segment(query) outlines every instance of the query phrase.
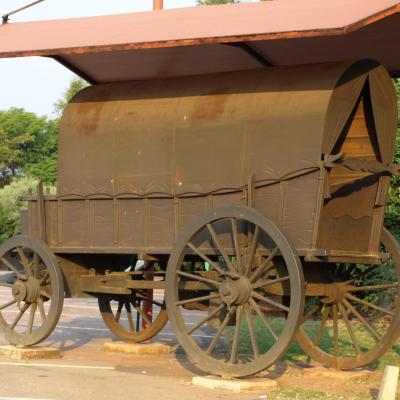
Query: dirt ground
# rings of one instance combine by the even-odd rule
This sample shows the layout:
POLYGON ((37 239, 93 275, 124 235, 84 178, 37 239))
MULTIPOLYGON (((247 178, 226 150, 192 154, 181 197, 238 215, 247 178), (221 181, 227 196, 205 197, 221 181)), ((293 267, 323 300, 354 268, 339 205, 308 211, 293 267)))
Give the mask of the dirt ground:
MULTIPOLYGON (((128 398, 141 400, 162 398, 162 400, 189 399, 203 399, 209 397, 216 399, 307 399, 367 399, 376 398, 383 372, 363 370, 351 372, 338 372, 321 368, 317 366, 299 365, 281 362, 253 379, 271 378, 277 381, 278 387, 271 392, 257 392, 237 395, 224 391, 218 391, 191 386, 192 376, 207 374, 191 364, 177 344, 174 334, 168 325, 155 340, 172 346, 174 351, 168 356, 136 356, 107 352, 103 350, 104 341, 117 340, 104 325, 98 311, 97 302, 91 299, 66 300, 62 318, 55 331, 44 344, 58 348, 64 353, 62 359, 33 362, 18 362, 0 358, 0 399, 31 399, 35 400, 92 399, 128 398)), ((0 340, 0 345, 6 344, 4 340, 0 340)))

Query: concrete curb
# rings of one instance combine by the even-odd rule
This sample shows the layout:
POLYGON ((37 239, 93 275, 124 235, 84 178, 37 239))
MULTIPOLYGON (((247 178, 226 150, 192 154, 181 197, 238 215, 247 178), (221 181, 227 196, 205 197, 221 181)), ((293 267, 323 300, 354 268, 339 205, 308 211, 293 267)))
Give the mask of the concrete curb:
POLYGON ((140 355, 154 355, 152 356, 169 355, 171 352, 171 347, 167 345, 159 343, 141 344, 136 343, 116 342, 107 342, 103 344, 103 349, 109 352, 115 352, 127 354, 140 355))
POLYGON ((204 387, 210 389, 216 389, 229 391, 234 393, 238 393, 260 391, 271 391, 277 387, 277 382, 274 380, 263 378, 245 379, 226 379, 210 376, 203 377, 199 376, 193 378, 191 383, 195 386, 199 386, 204 387))
POLYGON ((6 346, 0 346, 0 357, 9 359, 14 360, 34 360, 53 359, 57 359, 62 357, 62 353, 59 349, 47 347, 17 347, 8 345, 6 346))

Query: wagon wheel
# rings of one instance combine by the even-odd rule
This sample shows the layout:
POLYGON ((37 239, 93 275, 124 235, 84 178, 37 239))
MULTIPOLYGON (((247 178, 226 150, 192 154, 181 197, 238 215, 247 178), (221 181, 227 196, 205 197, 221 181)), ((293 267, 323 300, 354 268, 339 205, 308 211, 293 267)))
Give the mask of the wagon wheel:
POLYGON ((311 304, 305 312, 304 323, 298 332, 297 339, 302 348, 310 357, 326 366, 341 369, 355 368, 366 365, 381 357, 396 341, 400 333, 400 290, 399 286, 400 266, 400 247, 392 235, 384 228, 381 239, 383 250, 390 255, 390 259, 380 265, 366 266, 360 266, 360 273, 348 280, 343 280, 332 287, 331 296, 325 297, 306 297, 311 304), (366 277, 373 279, 374 283, 363 286, 359 280, 366 277))
POLYGON ((58 267, 56 259, 53 254, 44 243, 27 236, 16 236, 3 243, 0 247, 0 328, 4 333, 6 340, 13 345, 22 345, 27 346, 36 344, 47 338, 53 331, 60 317, 62 311, 64 295, 64 289, 62 275, 58 267))
MULTIPOLYGON (((104 322, 113 334, 126 341, 131 342, 142 342, 152 338, 162 330, 168 321, 168 317, 164 300, 164 290, 147 289, 142 291, 132 290, 131 295, 110 295, 106 294, 98 296, 99 308, 104 322), (146 303, 152 306, 152 316, 146 308, 146 303)), ((151 279, 165 280, 165 276, 150 276, 155 272, 148 268, 139 275, 135 275, 135 279, 147 280, 151 279)))
POLYGON ((188 229, 175 246, 168 262, 166 284, 166 301, 169 318, 179 342, 191 360, 204 369, 218 375, 235 377, 246 376, 259 372, 271 365, 286 351, 297 331, 304 305, 303 279, 301 263, 286 239, 277 227, 254 209, 236 206, 226 206, 209 212, 188 229), (283 305, 283 295, 290 296, 290 305, 283 305))

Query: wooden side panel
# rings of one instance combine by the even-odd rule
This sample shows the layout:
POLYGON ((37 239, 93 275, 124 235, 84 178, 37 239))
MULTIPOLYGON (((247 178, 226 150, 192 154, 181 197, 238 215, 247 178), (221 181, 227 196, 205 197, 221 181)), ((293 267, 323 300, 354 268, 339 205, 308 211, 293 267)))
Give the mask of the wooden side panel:
POLYGON ((144 199, 119 199, 119 247, 143 247, 145 242, 146 235, 145 224, 145 218, 144 199))
POLYGON ((111 247, 115 246, 115 237, 114 222, 115 220, 113 199, 104 199, 100 200, 90 200, 90 243, 91 247, 111 247))
POLYGON ((205 214, 210 207, 210 198, 207 196, 200 197, 181 198, 178 202, 179 204, 179 232, 182 232, 192 223, 200 216, 205 214))
POLYGON ((173 199, 164 198, 166 199, 146 199, 147 213, 147 233, 146 237, 147 241, 146 245, 150 247, 159 247, 163 248, 167 247, 171 247, 175 240, 175 212, 173 199))
POLYGON ((315 220, 317 217, 317 210, 319 191, 319 177, 320 171, 315 172, 293 179, 287 181, 287 187, 285 195, 285 202, 283 208, 282 228, 283 232, 292 243, 296 249, 308 249, 313 247, 313 231, 315 228, 315 220))
POLYGON ((47 239, 47 243, 51 246, 57 246, 58 238, 58 209, 56 201, 45 201, 46 224, 47 239))
POLYGON ((88 208, 89 201, 83 200, 68 200, 63 202, 63 247, 89 247, 89 212, 88 208))

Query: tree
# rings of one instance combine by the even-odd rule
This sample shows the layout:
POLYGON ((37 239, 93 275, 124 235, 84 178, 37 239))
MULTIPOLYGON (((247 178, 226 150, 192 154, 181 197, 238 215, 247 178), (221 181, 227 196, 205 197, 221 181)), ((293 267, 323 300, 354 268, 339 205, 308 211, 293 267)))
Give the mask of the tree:
POLYGON ((7 111, 0 111, 0 186, 4 186, 13 177, 23 174, 23 169, 27 162, 27 158, 30 150, 31 150, 36 138, 46 127, 47 121, 45 117, 38 117, 37 115, 18 108, 12 108, 7 111))
MULTIPOLYGON (((392 181, 386 215, 385 225, 390 229, 392 233, 396 235, 400 241, 400 177, 394 177, 392 181)), ((395 154, 395 163, 400 164, 400 119, 398 125, 397 136, 397 140, 395 154)), ((399 117, 400 115, 400 79, 395 79, 394 82, 398 98, 398 105, 399 117)))
POLYGON ((35 190, 34 189, 37 183, 33 178, 20 178, 0 190, 0 243, 9 238, 20 233, 21 232, 20 215, 21 211, 25 206, 24 202, 18 201, 19 197, 27 194, 29 189, 35 190))
POLYGON ((35 139, 31 147, 26 156, 26 162, 23 168, 22 168, 24 175, 32 177, 42 181, 48 185, 55 185, 57 177, 58 145, 59 119, 46 121, 45 127, 35 135, 35 139))
POLYGON ((63 111, 65 107, 76 94, 83 89, 89 85, 86 81, 78 77, 74 77, 71 81, 69 86, 65 91, 60 99, 54 104, 55 112, 58 116, 61 116, 63 111))

